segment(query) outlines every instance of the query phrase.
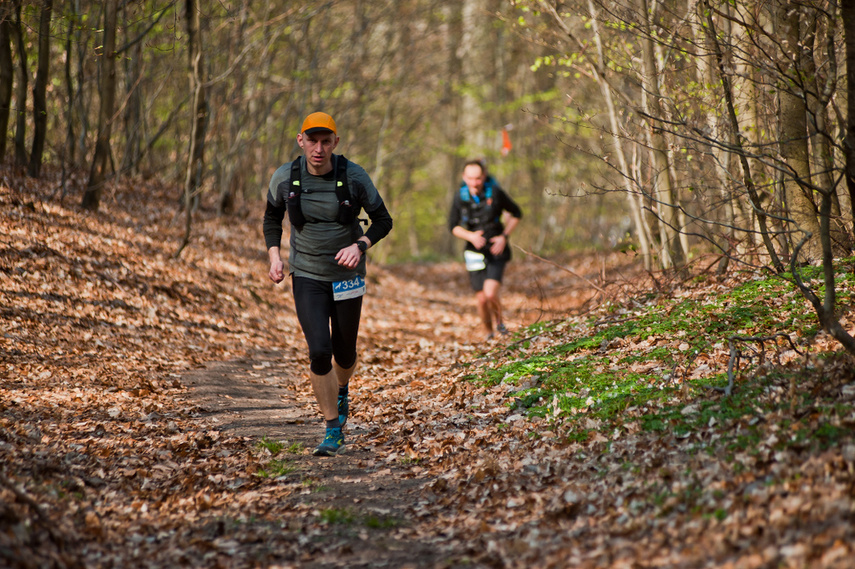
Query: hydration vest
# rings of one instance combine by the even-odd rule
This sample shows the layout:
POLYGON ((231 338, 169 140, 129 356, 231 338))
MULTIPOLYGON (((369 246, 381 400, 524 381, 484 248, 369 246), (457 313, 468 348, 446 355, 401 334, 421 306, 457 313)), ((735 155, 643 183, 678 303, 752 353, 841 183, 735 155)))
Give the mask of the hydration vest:
MULTIPOLYGON (((334 156, 334 179, 336 196, 339 206, 336 222, 342 225, 353 225, 357 219, 358 206, 353 203, 352 196, 349 190, 346 172, 348 161, 343 155, 334 156)), ((280 196, 284 195, 287 205, 287 211, 291 225, 299 230, 307 223, 313 223, 306 220, 302 212, 301 201, 302 188, 301 183, 301 177, 302 171, 301 160, 298 156, 291 164, 291 171, 290 180, 281 182, 278 188, 280 196)))
POLYGON ((500 224, 500 215, 490 215, 494 211, 493 204, 493 195, 494 183, 492 177, 487 177, 484 183, 483 195, 477 196, 473 196, 465 183, 462 183, 460 188, 461 214, 461 221, 460 225, 469 229, 478 228, 487 229, 490 224, 500 224))

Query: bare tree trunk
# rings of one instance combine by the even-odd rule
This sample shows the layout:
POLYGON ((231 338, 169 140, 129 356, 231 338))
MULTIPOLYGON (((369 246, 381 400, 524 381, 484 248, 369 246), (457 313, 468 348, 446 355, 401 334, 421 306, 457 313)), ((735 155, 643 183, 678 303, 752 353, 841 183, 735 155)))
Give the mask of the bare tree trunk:
POLYGON ((116 80, 115 61, 117 17, 117 0, 106 0, 105 7, 104 38, 103 51, 101 59, 101 96, 98 134, 86 189, 81 204, 83 208, 95 211, 98 210, 106 178, 106 173, 110 152, 110 139, 115 101, 116 80))
POLYGON ((28 170, 28 175, 32 177, 39 177, 46 136, 47 124, 47 115, 46 92, 49 79, 50 59, 50 24, 52 12, 52 0, 44 0, 40 16, 38 43, 39 47, 36 79, 33 91, 34 134, 28 170))
POLYGON ((29 76, 27 66, 27 57, 25 44, 23 38, 21 15, 21 5, 20 0, 15 0, 15 9, 16 15, 15 24, 11 29, 16 46, 18 61, 18 74, 15 92, 16 118, 15 145, 15 166, 22 168, 26 167, 28 160, 26 148, 26 120, 27 92, 29 76))
POLYGON ((125 63, 125 72, 127 87, 127 101, 124 116, 124 127, 126 135, 126 141, 120 168, 120 172, 138 173, 142 143, 142 109, 141 82, 142 43, 138 42, 133 47, 132 55, 125 63))
POLYGON ((486 9, 485 0, 461 0, 462 8, 462 36, 461 40, 463 81, 466 88, 461 97, 461 113, 458 127, 464 134, 465 143, 472 149, 470 153, 476 153, 468 158, 483 156, 487 145, 486 131, 490 126, 480 99, 487 82, 483 80, 482 71, 487 64, 484 49, 489 31, 486 25, 490 22, 485 17, 486 9))
MULTIPOLYGON (((85 161, 87 154, 87 145, 86 141, 91 128, 89 118, 92 97, 84 95, 84 88, 87 83, 87 79, 84 63, 89 54, 86 47, 89 36, 86 28, 82 26, 75 26, 75 34, 74 43, 78 46, 76 62, 76 88, 73 101, 80 121, 80 132, 75 136, 72 156, 78 155, 81 161, 85 161)), ((75 13, 81 14, 80 0, 75 0, 75 13)))
MULTIPOLYGON (((721 44, 723 62, 728 69, 733 68, 735 72, 729 76, 734 107, 738 110, 736 127, 731 134, 731 138, 740 137, 741 147, 747 151, 747 164, 750 170, 751 178, 755 188, 767 188, 771 187, 770 176, 761 160, 757 159, 751 149, 759 148, 767 141, 762 139, 762 129, 758 128, 761 119, 760 102, 762 95, 756 62, 752 60, 752 56, 759 56, 757 48, 750 39, 750 32, 744 24, 744 11, 753 9, 749 6, 721 6, 727 11, 727 15, 735 19, 721 18, 721 28, 715 31, 725 36, 725 41, 729 40, 730 44, 721 44), (746 54, 740 58, 736 56, 734 46, 745 46, 746 54)), ((757 212, 746 203, 744 191, 733 194, 733 204, 738 214, 739 227, 751 229, 744 234, 747 247, 739 251, 753 250, 758 241, 756 236, 759 231, 759 222, 757 212)), ((711 53, 715 53, 714 38, 707 29, 707 39, 711 53)), ((773 226, 780 223, 775 219, 766 219, 773 226)), ((758 189, 758 198, 762 201, 765 195, 758 189)))
POLYGON ((194 207, 194 203, 197 199, 203 172, 204 144, 207 116, 207 107, 205 91, 205 86, 202 80, 203 50, 201 35, 200 7, 195 0, 187 0, 185 5, 188 37, 189 71, 189 81, 190 91, 193 95, 190 146, 184 186, 185 232, 182 242, 175 254, 177 258, 190 241, 192 226, 192 214, 194 207))
POLYGON ((643 9, 647 19, 647 29, 642 42, 643 53, 642 62, 644 70, 642 79, 646 95, 648 117, 647 117, 655 181, 655 192, 659 217, 662 252, 660 263, 664 268, 681 267, 685 264, 686 256, 679 238, 680 224, 677 210, 680 206, 670 173, 670 162, 668 156, 668 145, 662 130, 656 128, 655 122, 664 116, 661 104, 661 95, 659 87, 659 73, 655 58, 655 49, 653 39, 654 12, 650 8, 647 0, 642 0, 643 9))
POLYGON ((7 132, 11 107, 12 92, 14 69, 10 44, 11 39, 10 22, 12 14, 11 4, 5 4, 0 7, 0 163, 4 162, 7 143, 7 132))
MULTIPOLYGON (((599 75, 596 67, 591 65, 591 71, 597 79, 608 110, 610 124, 612 144, 618 159, 622 175, 628 204, 632 217, 641 251, 645 269, 650 270, 652 266, 651 244, 647 237, 649 231, 644 221, 641 203, 634 195, 636 190, 633 186, 633 176, 623 148, 619 134, 620 130, 615 107, 610 87, 599 75)), ((592 31, 597 49, 598 67, 602 69, 606 65, 603 53, 603 47, 598 25, 599 19, 593 0, 588 0, 588 6, 591 17, 592 31)))
POLYGON ((803 58, 807 88, 806 92, 808 115, 808 123, 811 147, 811 170, 815 172, 814 181, 820 193, 828 192, 831 199, 831 214, 830 227, 833 250, 836 256, 845 256, 851 249, 851 240, 846 231, 842 220, 840 199, 837 192, 838 183, 835 179, 835 146, 832 142, 831 134, 833 129, 829 120, 829 107, 836 90, 838 69, 837 63, 835 33, 835 20, 828 18, 821 18, 818 11, 809 12, 810 21, 804 42, 803 58), (820 33, 821 28, 825 30, 825 34, 820 33))
MULTIPOLYGON (((780 150, 786 169, 783 177, 784 189, 789 215, 799 229, 812 235, 803 246, 803 252, 806 260, 810 262, 820 261, 822 254, 819 239, 819 223, 817 217, 817 209, 813 199, 807 135, 807 109, 804 94, 804 85, 800 76, 796 79, 788 79, 789 84, 780 88, 780 115, 781 131, 780 150)), ((779 16, 783 31, 783 44, 790 52, 786 53, 784 61, 790 64, 795 73, 801 75, 800 54, 802 38, 800 32, 800 11, 795 2, 781 3, 779 16)), ((792 240, 793 246, 800 238, 799 234, 794 234, 792 240)))
MULTIPOLYGON (((680 182, 676 166, 675 150, 678 146, 675 140, 673 132, 663 131, 662 135, 667 151, 669 185, 672 189, 670 199, 675 205, 674 209, 676 226, 679 228, 677 236, 685 264, 690 248, 688 230, 688 218, 682 203, 682 195, 680 182)), ((666 57, 663 53, 663 46, 658 42, 654 42, 654 49, 656 69, 656 76, 660 78, 664 73, 666 57)), ((663 119, 669 124, 674 123, 674 114, 668 105, 660 109, 663 119)))
POLYGON ((728 119, 733 130, 734 151, 739 159, 742 170, 742 179, 757 219, 762 239, 770 258, 771 263, 778 273, 784 272, 784 266, 777 253, 768 230, 767 215, 762 205, 753 180, 747 154, 743 146, 739 124, 736 111, 730 78, 727 72, 724 57, 716 36, 716 28, 708 0, 703 0, 706 9, 707 23, 710 32, 709 37, 712 42, 719 75, 722 85, 728 119))
MULTIPOLYGON (((734 205, 736 201, 733 185, 730 178, 731 156, 723 147, 730 147, 732 143, 729 131, 725 129, 720 114, 711 110, 719 108, 719 100, 714 100, 709 105, 711 112, 706 113, 706 121, 709 132, 709 139, 714 142, 708 144, 709 151, 713 158, 715 175, 722 201, 721 221, 723 237, 716 243, 724 254, 718 270, 722 272, 727 268, 729 261, 737 246, 736 228, 742 225, 743 220, 737 220, 736 214, 737 209, 734 205)), ((692 23, 693 37, 698 44, 703 46, 707 53, 714 53, 706 26, 701 25, 702 11, 703 7, 689 0, 689 12, 692 23)), ((707 57, 697 57, 698 83, 702 85, 712 85, 714 81, 714 70, 707 57)), ((720 97, 714 90, 710 97, 720 97)))
MULTIPOLYGON (((855 96, 849 95, 847 99, 847 119, 845 144, 846 180, 850 201, 852 220, 855 225, 855 96)), ((848 93, 855 93, 855 2, 841 2, 841 8, 845 40, 846 56, 846 80, 848 93)))
MULTIPOLYGON (((247 127, 243 99, 245 88, 245 73, 242 65, 237 65, 234 74, 234 83, 231 88, 230 102, 227 107, 230 115, 228 129, 230 142, 225 157, 225 163, 220 167, 219 186, 219 197, 217 201, 218 214, 223 215, 234 210, 235 192, 238 182, 244 183, 238 179, 238 172, 242 171, 240 158, 244 153, 243 133, 247 127)), ((234 30, 234 40, 231 46, 231 53, 238 58, 244 46, 248 14, 248 0, 243 0, 240 9, 239 21, 234 30)))
POLYGON ((68 24, 66 32, 64 74, 66 93, 66 98, 64 111, 66 124, 66 136, 61 153, 61 187, 62 191, 60 201, 64 200, 67 188, 67 176, 69 164, 74 165, 75 150, 74 135, 74 118, 73 114, 74 102, 74 92, 71 72, 73 56, 73 33, 77 12, 75 6, 74 17, 68 18, 68 24))
POLYGON ((833 337, 851 354, 855 354, 855 339, 842 325, 836 311, 836 286, 832 246, 830 237, 831 197, 829 193, 824 193, 821 198, 820 211, 821 227, 820 238, 822 245, 822 261, 825 290, 822 301, 813 290, 802 281, 797 264, 799 250, 805 243, 807 236, 796 246, 791 263, 791 270, 797 285, 805 298, 811 303, 823 328, 833 337))
MULTIPOLYGON (((463 64, 461 54, 461 47, 463 31, 463 4, 459 2, 452 2, 446 6, 447 15, 446 62, 446 75, 445 88, 443 94, 443 104, 446 110, 441 119, 444 137, 449 148, 459 149, 463 143, 463 136, 458 119, 462 113, 456 92, 463 81, 463 64)), ((448 187, 453 188, 460 183, 461 172, 465 159, 453 153, 447 153, 447 163, 443 169, 447 173, 448 187)), ((445 249, 448 253, 455 250, 456 240, 448 232, 444 232, 445 242, 445 249)))
MULTIPOLYGON (((841 325, 836 308, 836 288, 831 230, 831 220, 833 207, 832 192, 822 191, 819 209, 820 239, 822 251, 822 261, 825 291, 822 301, 801 279, 797 265, 799 249, 805 244, 806 238, 797 244, 791 263, 791 271, 802 294, 812 305, 823 328, 844 346, 850 354, 855 354, 855 338, 841 325)), ((842 2, 843 25, 846 43, 847 67, 847 93, 855 93, 855 17, 855 5, 851 2, 842 2)), ((855 140, 855 107, 850 94, 848 105, 846 153, 846 176, 851 193, 853 189, 853 178, 852 174, 855 169, 853 140, 855 140)))

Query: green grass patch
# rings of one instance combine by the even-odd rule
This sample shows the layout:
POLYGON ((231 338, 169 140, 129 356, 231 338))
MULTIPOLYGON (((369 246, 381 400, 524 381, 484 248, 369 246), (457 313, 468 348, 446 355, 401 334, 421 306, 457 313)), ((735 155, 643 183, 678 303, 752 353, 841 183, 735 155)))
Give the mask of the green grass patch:
POLYGON ((390 517, 380 517, 373 515, 368 515, 364 517, 363 522, 366 527, 373 529, 390 529, 398 527, 401 523, 400 520, 390 517))
POLYGON ((354 522, 354 516, 351 510, 334 508, 330 508, 321 510, 319 517, 321 522, 332 525, 335 524, 344 524, 348 525, 354 522))
POLYGON ((285 448, 285 442, 272 440, 264 436, 257 444, 256 446, 261 449, 265 449, 270 452, 271 456, 275 456, 285 448))
MULTIPOLYGON (((533 341, 513 345, 508 359, 471 366, 465 379, 487 386, 508 385, 506 404, 518 412, 555 423, 554 431, 571 443, 588 441, 596 431, 609 438, 630 423, 642 430, 681 437, 716 429, 715 446, 731 453, 750 452, 760 443, 766 417, 792 414, 793 406, 812 407, 826 418, 813 418, 781 437, 779 445, 817 444, 824 448, 835 445, 850 434, 829 418, 851 411, 851 406, 837 410, 832 402, 819 402, 810 390, 798 391, 796 400, 788 396, 790 380, 799 386, 803 380, 786 375, 807 373, 801 369, 772 373, 758 373, 757 345, 745 342, 735 390, 728 398, 709 388, 727 385, 726 361, 721 355, 731 337, 768 336, 784 332, 794 338, 809 338, 818 331, 817 319, 787 275, 753 279, 716 294, 687 294, 677 299, 648 297, 628 308, 613 307, 611 321, 590 319, 574 337, 574 327, 541 322, 519 332, 533 341), (715 350, 717 359, 704 378, 689 381, 682 375, 693 369, 695 361, 715 350), (554 342, 534 342, 540 335, 554 342)), ((855 276, 852 272, 838 274, 840 299, 851 302, 855 276)), ((803 268, 803 278, 822 295, 821 271, 814 267, 803 268)), ((707 512, 716 519, 723 519, 714 511, 707 512)), ((764 348, 772 351, 771 341, 764 348)))
POLYGON ((262 478, 277 478, 281 476, 284 476, 295 471, 297 467, 285 460, 274 459, 270 461, 262 468, 257 471, 256 475, 262 478))

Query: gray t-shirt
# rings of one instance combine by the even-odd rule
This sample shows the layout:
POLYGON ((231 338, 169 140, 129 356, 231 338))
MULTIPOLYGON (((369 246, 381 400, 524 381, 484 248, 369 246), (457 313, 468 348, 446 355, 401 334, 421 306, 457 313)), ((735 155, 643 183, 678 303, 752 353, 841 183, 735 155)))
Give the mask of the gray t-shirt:
MULTIPOLYGON (((342 225, 335 221, 339 208, 335 190, 336 167, 323 176, 314 176, 307 171, 304 158, 300 158, 302 171, 301 178, 301 208, 307 223, 300 229, 291 226, 290 239, 289 270, 292 275, 331 282, 351 279, 357 275, 366 276, 365 255, 355 269, 348 269, 339 265, 334 258, 338 251, 354 243, 363 233, 361 225, 356 223, 350 226, 342 225)), ((357 164, 348 161, 346 173, 350 193, 360 207, 368 211, 374 211, 383 204, 382 198, 365 170, 357 164)), ((290 181, 290 162, 279 167, 270 179, 268 201, 278 207, 283 205, 285 196, 278 194, 279 183, 290 181)), ((344 157, 333 155, 333 164, 344 157)))

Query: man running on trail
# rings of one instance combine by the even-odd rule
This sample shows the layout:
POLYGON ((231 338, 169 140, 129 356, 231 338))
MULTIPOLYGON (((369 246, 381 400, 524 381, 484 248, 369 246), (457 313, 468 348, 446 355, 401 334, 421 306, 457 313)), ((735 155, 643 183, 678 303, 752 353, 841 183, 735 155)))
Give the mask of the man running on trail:
POLYGON ((270 180, 263 230, 270 261, 269 277, 275 284, 284 280, 284 265, 280 253, 283 220, 287 211, 291 226, 289 264, 295 308, 308 346, 311 385, 326 423, 325 437, 312 453, 317 456, 332 456, 342 451, 345 443, 342 428, 346 422, 349 408, 349 381, 357 366, 357 341, 366 273, 366 251, 390 232, 393 221, 381 197, 369 176, 362 167, 333 152, 340 140, 334 119, 326 113, 316 112, 306 116, 296 140, 304 155, 278 168, 270 180), (370 226, 364 234, 357 216, 363 208, 371 220, 370 226))
POLYGON ((493 324, 501 335, 509 333, 503 321, 500 291, 505 266, 511 257, 509 238, 522 216, 522 211, 492 177, 488 176, 482 163, 476 160, 466 162, 462 177, 463 183, 455 193, 449 217, 448 225, 453 235, 465 241, 464 258, 473 291, 475 291, 479 315, 482 322, 485 339, 490 340, 494 335, 493 324), (502 221, 503 212, 510 213, 506 225, 502 221))

